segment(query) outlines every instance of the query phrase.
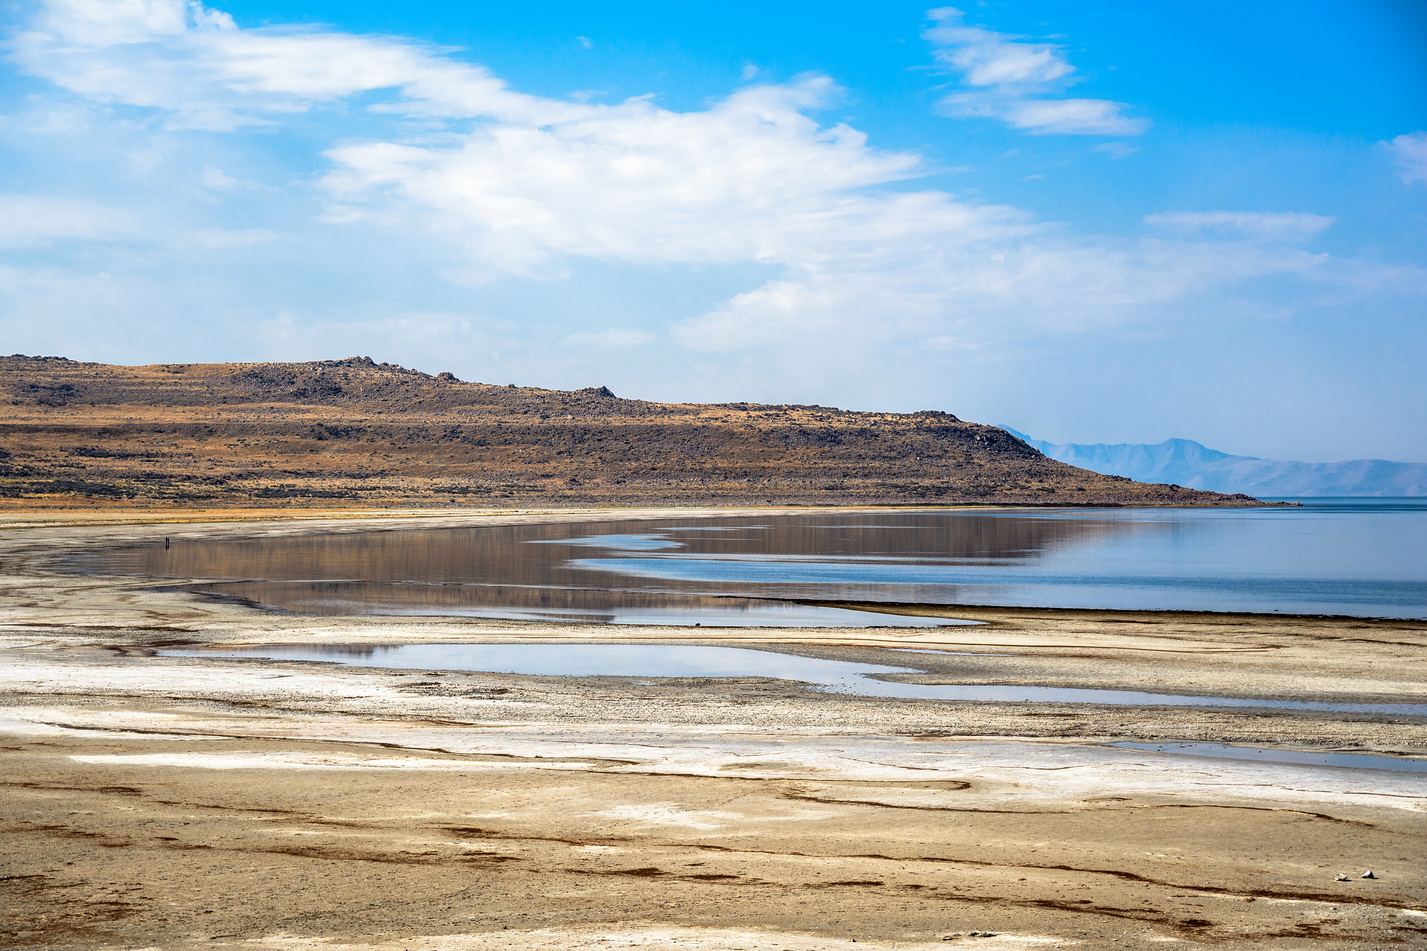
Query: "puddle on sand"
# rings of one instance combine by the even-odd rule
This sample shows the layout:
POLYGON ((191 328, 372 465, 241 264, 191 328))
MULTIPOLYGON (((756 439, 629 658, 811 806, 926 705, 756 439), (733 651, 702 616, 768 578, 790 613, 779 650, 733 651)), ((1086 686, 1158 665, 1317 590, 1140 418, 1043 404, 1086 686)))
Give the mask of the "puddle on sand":
POLYGON ((1370 755, 1240 747, 1214 743, 1174 743, 1162 744, 1135 742, 1119 742, 1106 745, 1117 748, 1139 750, 1167 754, 1304 765, 1419 772, 1427 772, 1427 760, 1370 755))
POLYGON ((1257 708, 1427 716, 1427 704, 1359 704, 1159 694, 1131 691, 996 684, 988 685, 921 684, 884 680, 880 676, 923 672, 913 668, 836 661, 756 649, 711 646, 640 644, 484 644, 440 644, 287 646, 276 645, 241 648, 168 650, 160 653, 165 656, 248 658, 325 662, 353 666, 398 669, 459 670, 546 676, 596 676, 690 678, 758 677, 803 682, 826 691, 884 698, 997 702, 1085 703, 1110 705, 1257 708))

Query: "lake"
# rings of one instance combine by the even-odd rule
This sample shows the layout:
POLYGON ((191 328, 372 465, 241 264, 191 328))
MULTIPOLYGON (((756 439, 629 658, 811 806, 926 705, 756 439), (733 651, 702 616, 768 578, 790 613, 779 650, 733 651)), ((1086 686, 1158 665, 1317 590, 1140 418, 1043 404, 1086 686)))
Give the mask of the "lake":
POLYGON ((407 527, 306 536, 184 540, 79 555, 69 565, 78 570, 157 577, 205 579, 200 590, 303 613, 463 615, 599 623, 810 626, 947 624, 946 619, 840 609, 797 602, 1019 606, 1346 615, 1365 617, 1427 618, 1427 499, 1318 499, 1296 507, 1044 509, 954 509, 778 512, 759 516, 592 520, 584 522, 432 528, 407 527))

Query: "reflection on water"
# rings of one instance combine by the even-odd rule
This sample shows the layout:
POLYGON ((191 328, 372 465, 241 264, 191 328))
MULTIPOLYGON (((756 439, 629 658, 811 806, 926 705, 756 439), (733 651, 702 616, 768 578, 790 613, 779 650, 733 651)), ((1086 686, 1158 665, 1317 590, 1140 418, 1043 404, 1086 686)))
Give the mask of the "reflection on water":
POLYGON ((76 558, 75 567, 86 570, 214 580, 206 589, 291 610, 325 614, 390 613, 451 614, 599 622, 739 624, 924 624, 942 621, 796 605, 796 601, 1272 612, 1427 618, 1427 500, 1374 500, 1375 506, 1340 502, 1303 508, 1058 510, 966 510, 817 513, 722 518, 626 520, 343 533, 161 543, 76 558))
POLYGON ((879 626, 924 627, 974 623, 952 619, 910 616, 808 605, 764 599, 629 590, 625 591, 582 588, 529 587, 478 583, 373 582, 263 581, 222 585, 221 593, 301 613, 351 615, 437 615, 500 618, 594 624, 621 624, 771 627, 879 626))
POLYGON ((322 661, 351 666, 402 669, 486 671, 544 676, 710 677, 725 678, 767 677, 839 687, 870 674, 912 672, 909 668, 833 661, 754 649, 695 645, 616 644, 487 644, 436 644, 288 646, 278 645, 247 648, 174 650, 161 652, 169 656, 267 657, 288 660, 322 661))
POLYGON ((693 677, 764 677, 813 684, 825 690, 867 696, 905 699, 1236 708, 1268 708, 1353 713, 1379 713, 1427 717, 1427 704, 1383 704, 1292 701, 1150 693, 1134 691, 1006 685, 915 684, 877 678, 887 675, 917 672, 911 668, 844 662, 752 649, 709 646, 609 644, 524 644, 411 644, 380 646, 268 646, 245 648, 174 650, 161 652, 170 656, 264 657, 287 660, 322 661, 352 666, 404 669, 469 670, 547 676, 693 677))

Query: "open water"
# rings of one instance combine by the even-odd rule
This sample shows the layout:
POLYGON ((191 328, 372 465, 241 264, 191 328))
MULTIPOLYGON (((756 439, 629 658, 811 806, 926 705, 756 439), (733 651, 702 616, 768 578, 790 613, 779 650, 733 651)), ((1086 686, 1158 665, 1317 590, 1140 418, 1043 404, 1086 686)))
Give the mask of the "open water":
POLYGON ((596 520, 555 524, 339 532, 314 536, 186 540, 177 529, 171 542, 83 555, 72 566, 83 570, 204 579, 201 590, 304 613, 470 615, 584 622, 728 625, 924 625, 956 622, 886 613, 889 605, 986 605, 1343 615, 1427 619, 1427 499, 1317 499, 1299 506, 1219 509, 947 509, 772 514, 758 517, 596 520), (823 606, 806 602, 859 602, 873 612, 823 606))

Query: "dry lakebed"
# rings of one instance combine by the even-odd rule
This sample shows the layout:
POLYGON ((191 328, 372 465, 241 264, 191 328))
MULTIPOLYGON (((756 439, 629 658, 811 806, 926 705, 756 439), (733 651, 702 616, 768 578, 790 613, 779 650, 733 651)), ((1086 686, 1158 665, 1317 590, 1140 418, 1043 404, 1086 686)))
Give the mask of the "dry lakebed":
MULTIPOLYGON (((1354 948, 1427 947, 1427 622, 1407 620, 1005 608, 903 608, 974 625, 780 628, 602 625, 460 617, 301 615, 201 595, 187 582, 64 572, 68 553, 163 539, 362 530, 373 522, 331 517, 265 522, 100 520, 80 524, 11 514, 0 535, 0 944, 12 947, 506 949, 915 949, 966 945, 988 949, 1179 947, 1354 948), (898 668, 875 679, 904 684, 1055 688, 1013 701, 879 696, 831 688, 743 670, 732 676, 662 676, 659 670, 571 677, 384 663, 392 645, 681 645, 765 652, 748 656, 898 668), (1065 700, 1072 688, 1244 701, 1244 706, 1065 700), (280 654, 291 646, 342 649, 324 661, 280 654)), ((577 516, 482 514, 487 523, 577 516)), ((444 512, 420 525, 471 524, 444 512)))

